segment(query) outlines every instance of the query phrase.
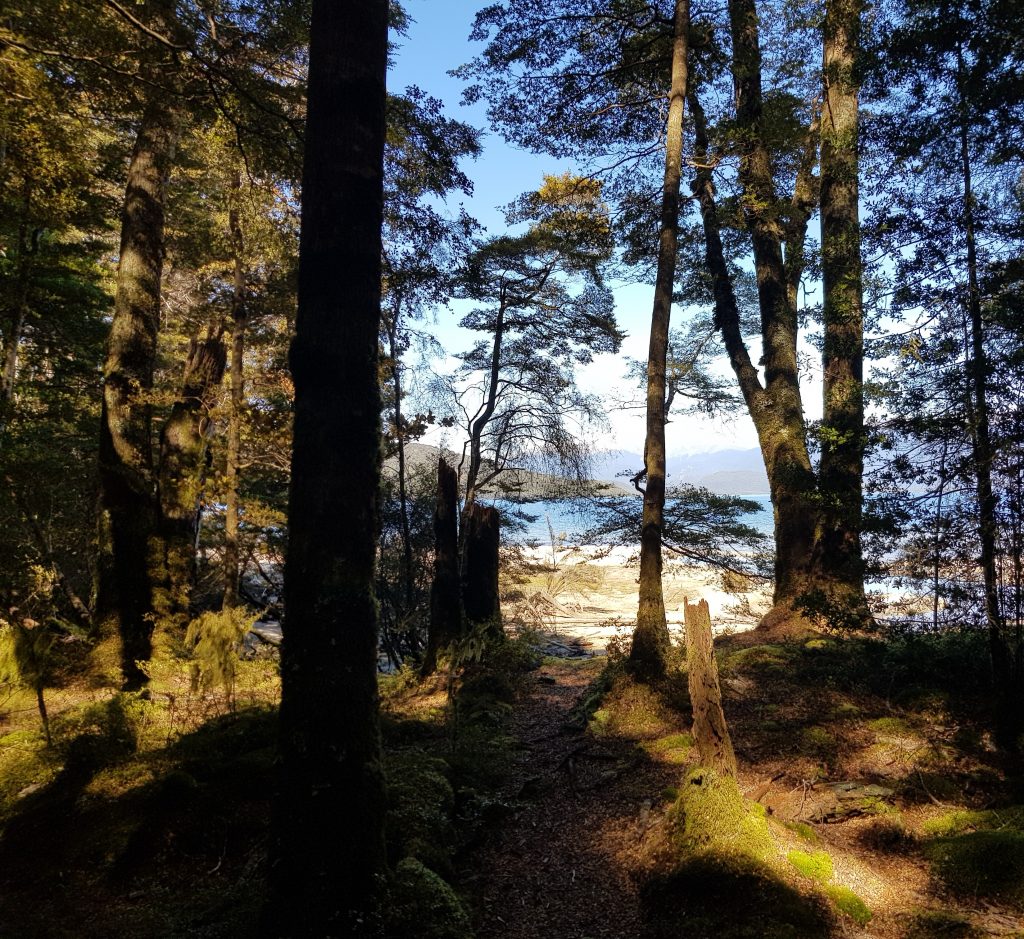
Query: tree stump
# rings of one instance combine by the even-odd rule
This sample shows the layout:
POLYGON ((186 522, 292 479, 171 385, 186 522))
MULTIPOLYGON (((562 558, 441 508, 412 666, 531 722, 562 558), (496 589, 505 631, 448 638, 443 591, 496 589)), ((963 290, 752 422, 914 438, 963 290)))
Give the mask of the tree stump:
POLYGON ((434 563, 431 590, 427 647, 421 670, 423 677, 434 672, 438 651, 461 634, 462 614, 458 558, 457 509, 457 491, 458 483, 456 471, 441 457, 438 463, 438 476, 434 520, 434 563))
POLYGON ((688 682, 693 714, 693 736, 702 764, 732 777, 736 776, 736 760, 721 702, 721 692, 714 652, 710 613, 707 602, 702 600, 692 605, 684 599, 684 610, 688 668, 688 682))
POLYGON ((500 607, 498 585, 500 533, 499 514, 495 508, 474 504, 468 514, 463 567, 463 604, 467 620, 472 623, 494 622, 500 631, 500 607))

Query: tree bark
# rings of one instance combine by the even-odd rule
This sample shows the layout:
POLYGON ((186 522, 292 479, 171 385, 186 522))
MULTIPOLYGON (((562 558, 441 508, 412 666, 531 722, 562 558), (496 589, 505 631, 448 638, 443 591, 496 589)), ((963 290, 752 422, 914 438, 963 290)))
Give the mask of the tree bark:
POLYGON ((688 684, 693 714, 693 735, 702 766, 713 768, 721 774, 735 777, 737 772, 736 760, 721 701, 721 693, 717 665, 714 654, 712 627, 707 601, 702 600, 692 605, 684 599, 688 676, 688 684))
POLYGON ((290 357, 295 386, 294 429, 281 677, 280 772, 270 843, 270 899, 263 925, 266 936, 363 936, 377 933, 375 908, 386 867, 384 836, 385 797, 381 760, 377 686, 377 613, 374 592, 374 566, 379 526, 380 428, 381 399, 378 385, 388 4, 385 0, 344 3, 313 0, 311 21, 297 324, 290 357))
POLYGON ((669 642, 662 583, 662 539, 664 523, 665 481, 665 427, 666 363, 672 298, 676 269, 684 109, 688 86, 689 0, 675 0, 669 109, 666 134, 666 154, 662 194, 661 225, 647 369, 647 396, 645 458, 645 483, 640 541, 640 567, 638 611, 629 660, 630 671, 641 680, 654 680, 665 673, 669 642))
POLYGON ((851 617, 870 622, 864 590, 864 569, 861 546, 864 444, 862 261, 859 214, 858 77, 856 72, 860 28, 861 0, 827 0, 824 25, 823 54, 824 103, 821 121, 821 227, 824 343, 823 348, 823 412, 819 486, 823 509, 822 529, 817 549, 833 595, 830 600, 841 602, 851 617))
POLYGON ((430 600, 430 615, 427 646, 421 673, 425 677, 434 672, 439 651, 447 644, 458 637, 462 631, 462 607, 459 568, 457 519, 458 515, 458 479, 456 471, 441 457, 438 463, 438 478, 434 520, 434 564, 430 600))
POLYGON ((177 98, 161 89, 155 91, 143 114, 129 167, 122 217, 121 242, 114 310, 105 361, 99 454, 101 518, 96 609, 100 629, 113 623, 120 635, 122 670, 126 687, 137 688, 147 679, 136 663, 150 659, 154 581, 162 567, 152 449, 152 408, 147 396, 152 389, 159 321, 161 281, 164 255, 164 212, 165 182, 171 166, 179 134, 180 106, 177 98))
POLYGON ((241 426, 244 403, 244 367, 245 335, 248 313, 245 295, 244 240, 238 205, 241 188, 241 175, 237 170, 232 180, 228 220, 233 262, 233 290, 231 316, 230 400, 226 444, 225 475, 225 530, 223 607, 228 609, 238 605, 241 574, 239 532, 240 502, 239 486, 241 443, 241 426))
POLYGON ((181 638, 190 617, 191 592, 195 574, 196 545, 202 487, 205 475, 208 436, 211 426, 210 415, 226 363, 226 351, 220 335, 201 340, 192 339, 186 360, 180 397, 174 404, 161 433, 159 480, 159 499, 164 569, 154 596, 155 626, 162 632, 181 638))
POLYGON ((498 511, 492 507, 475 504, 466 518, 467 529, 464 548, 462 590, 464 608, 467 621, 472 624, 493 623, 497 634, 501 632, 499 589, 500 520, 498 511))
POLYGON ((401 298, 397 297, 392 318, 388 327, 389 353, 391 361, 393 394, 394 398, 394 418, 397 447, 400 519, 403 550, 403 579, 405 607, 406 613, 412 609, 414 601, 413 564, 413 551, 408 509, 406 454, 401 404, 402 392, 400 364, 400 354, 398 348, 398 333, 400 318, 401 298))

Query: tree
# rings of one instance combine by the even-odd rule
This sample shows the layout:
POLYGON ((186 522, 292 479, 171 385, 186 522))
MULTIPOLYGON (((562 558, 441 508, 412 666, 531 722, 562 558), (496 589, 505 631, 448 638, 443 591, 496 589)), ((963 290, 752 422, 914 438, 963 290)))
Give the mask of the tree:
POLYGON ((676 0, 675 4, 660 233, 647 370, 647 393, 643 512, 640 535, 639 605, 629 660, 632 671, 639 676, 652 680, 664 674, 669 641, 662 584, 662 539, 664 523, 665 485, 666 362, 669 344, 669 325, 675 275, 679 219, 679 197, 682 168, 683 114, 688 87, 688 68, 690 17, 688 0, 676 0))
MULTIPOLYGON (((152 86, 140 122, 128 172, 123 209, 115 305, 105 362, 99 457, 102 514, 100 536, 102 553, 97 604, 101 622, 113 613, 121 639, 122 670, 126 687, 137 688, 147 680, 137 663, 149 659, 152 649, 154 593, 162 568, 152 446, 152 406, 145 396, 152 389, 160 315, 160 297, 164 252, 165 186, 181 131, 183 117, 180 86, 167 89, 157 83, 152 86)), ((144 76, 150 81, 163 70, 176 77, 180 69, 174 54, 154 42, 144 76)), ((149 27, 158 34, 174 29, 174 10, 163 4, 150 11, 149 27)))
POLYGON ((865 445, 863 375, 863 304, 859 196, 859 142, 858 138, 859 48, 861 6, 858 0, 828 0, 823 28, 823 103, 821 119, 820 184, 824 343, 823 347, 824 399, 819 477, 823 516, 817 551, 833 585, 833 600, 848 608, 849 621, 870 619, 864 594, 864 567, 861 548, 864 452, 865 445))
POLYGON ((281 774, 273 821, 271 875, 273 896, 264 923, 268 935, 365 935, 373 933, 373 908, 386 862, 383 837, 384 799, 376 684, 377 626, 373 586, 378 517, 380 402, 378 380, 388 4, 382 1, 340 5, 314 0, 312 11, 299 279, 299 311, 290 359, 296 390, 282 661, 281 774))
POLYGON ((612 297, 603 280, 602 267, 611 252, 611 233, 599 183, 569 175, 546 178, 542 188, 521 198, 508 213, 509 223, 527 222, 525 234, 497 236, 482 243, 468 260, 460 294, 482 304, 462 318, 461 326, 490 335, 463 355, 461 371, 445 388, 468 436, 463 448, 464 482, 463 520, 467 518, 482 489, 499 478, 509 467, 559 465, 584 478, 585 445, 569 423, 572 418, 586 422, 597 416, 594 403, 576 389, 573 372, 575 365, 590 361, 595 353, 616 351, 623 337, 615 322, 612 297))

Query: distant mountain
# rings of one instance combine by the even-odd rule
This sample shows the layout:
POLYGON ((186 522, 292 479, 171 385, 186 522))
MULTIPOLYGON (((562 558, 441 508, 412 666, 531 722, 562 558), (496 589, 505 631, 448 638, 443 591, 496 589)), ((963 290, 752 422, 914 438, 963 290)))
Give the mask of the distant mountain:
MULTIPOLYGON (((760 451, 753 449, 734 449, 669 457, 666 463, 669 485, 684 483, 704 487, 723 494, 762 494, 770 491, 760 451)), ((606 451, 595 455, 593 463, 594 479, 615 481, 628 486, 628 476, 619 474, 635 474, 643 465, 643 455, 624 451, 606 451)))
MULTIPOLYGON (((561 477, 529 470, 509 468, 505 470, 492 486, 483 488, 484 493, 490 496, 500 495, 515 499, 555 499, 579 494, 579 486, 572 481, 561 477)), ((437 462, 441 451, 436 447, 411 441, 406 446, 406 464, 408 473, 425 472, 436 473, 437 462)), ((617 495, 632 494, 636 492, 624 481, 594 476, 603 495, 617 495)), ((393 455, 384 460, 384 472, 397 475, 398 464, 397 456, 393 455)), ((445 449, 445 457, 451 465, 457 467, 462 455, 445 449)))

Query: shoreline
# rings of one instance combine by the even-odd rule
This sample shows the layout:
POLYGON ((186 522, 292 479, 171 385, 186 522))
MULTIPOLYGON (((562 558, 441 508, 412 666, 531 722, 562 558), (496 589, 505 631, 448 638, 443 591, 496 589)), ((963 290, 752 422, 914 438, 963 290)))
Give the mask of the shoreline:
MULTIPOLYGON (((523 582, 512 587, 504 611, 510 625, 517 623, 599 655, 606 651, 609 642, 620 636, 628 638, 635 623, 639 566, 632 548, 579 545, 556 547, 521 547, 522 554, 532 569, 523 576, 523 582)), ((674 641, 683 641, 684 601, 708 600, 715 634, 744 631, 753 628, 767 608, 769 585, 753 582, 749 590, 734 593, 723 589, 722 572, 667 559, 663 574, 667 624, 674 641)))

